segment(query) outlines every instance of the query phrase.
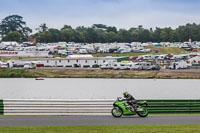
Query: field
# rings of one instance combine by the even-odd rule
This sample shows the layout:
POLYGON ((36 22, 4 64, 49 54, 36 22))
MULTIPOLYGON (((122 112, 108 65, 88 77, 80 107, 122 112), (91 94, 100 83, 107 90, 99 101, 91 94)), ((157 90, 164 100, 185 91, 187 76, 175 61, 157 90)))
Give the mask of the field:
MULTIPOLYGON (((14 78, 14 77, 18 78, 22 77, 29 78, 41 77, 52 78, 170 78, 168 79, 172 78, 193 79, 200 79, 200 70, 196 69, 190 70, 171 70, 151 71, 134 71, 114 70, 110 70, 90 69, 76 69, 70 68, 72 69, 60 68, 41 68, 43 69, 23 70, 14 70, 10 69, 6 70, 0 70, 0 77, 3 78, 14 78)), ((158 47, 150 46, 146 48, 151 48, 153 52, 147 53, 129 53, 115 54, 117 53, 103 54, 97 53, 92 55, 96 57, 109 56, 137 56, 147 54, 182 54, 192 52, 190 51, 186 51, 183 49, 171 47, 158 47)), ((30 58, 28 57, 0 57, 1 62, 2 61, 7 61, 13 59, 19 59, 30 58)), ((54 55, 54 57, 58 57, 60 55, 54 55)), ((64 57, 66 56, 62 56, 60 57, 64 57)))
POLYGON ((152 52, 144 53, 132 53, 134 52, 128 53, 106 53, 102 54, 98 53, 97 54, 93 54, 93 56, 97 57, 108 56, 118 56, 116 57, 121 56, 137 56, 149 54, 157 55, 166 54, 172 54, 176 55, 181 54, 191 53, 191 51, 185 51, 184 49, 172 47, 162 47, 149 46, 145 48, 149 48, 152 49, 152 52))
POLYGON ((155 78, 172 79, 200 79, 200 69, 193 69, 173 70, 168 70, 162 69, 159 71, 146 71, 126 70, 111 70, 91 69, 86 69, 74 68, 68 69, 70 68, 42 68, 38 69, 27 69, 29 70, 21 69, 0 69, 0 78, 35 78, 39 77, 50 78, 146 78, 151 79, 155 78))
POLYGON ((134 125, 126 126, 128 125, 124 126, 58 126, 38 127, 0 127, 0 133, 43 133, 148 133, 146 132, 151 133, 200 133, 200 125, 134 125))

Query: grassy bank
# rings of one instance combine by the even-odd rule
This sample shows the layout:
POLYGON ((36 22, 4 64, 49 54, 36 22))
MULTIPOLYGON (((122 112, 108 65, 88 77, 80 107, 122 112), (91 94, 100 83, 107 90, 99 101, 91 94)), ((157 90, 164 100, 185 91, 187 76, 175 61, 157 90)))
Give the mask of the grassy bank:
POLYGON ((31 78, 35 76, 31 74, 33 73, 31 73, 26 70, 21 69, 17 70, 13 69, 0 69, 0 77, 3 78, 20 78, 22 77, 27 78, 31 78))
POLYGON ((162 47, 149 46, 145 48, 149 48, 152 49, 152 52, 144 53, 133 53, 135 52, 127 53, 106 53, 100 54, 102 53, 93 54, 94 57, 111 56, 118 56, 116 57, 123 56, 137 56, 149 54, 157 55, 166 54, 172 54, 176 55, 180 54, 191 53, 191 51, 185 51, 184 49, 173 47, 162 47))
POLYGON ((112 132, 119 133, 147 133, 145 132, 152 133, 200 133, 200 125, 131 125, 129 126, 58 126, 30 127, 0 127, 0 133, 12 133, 10 132, 17 133, 28 133, 26 132, 33 133, 114 133, 112 132))
POLYGON ((41 69, 31 69, 27 70, 21 69, 4 69, 0 70, 0 77, 3 78, 34 78, 38 77, 51 78, 151 78, 156 78, 175 79, 200 79, 200 70, 192 70, 194 71, 188 70, 182 70, 184 71, 178 70, 174 70, 154 71, 143 71, 123 70, 110 70, 90 69, 72 69, 60 68, 56 69, 52 68, 45 68, 41 69))

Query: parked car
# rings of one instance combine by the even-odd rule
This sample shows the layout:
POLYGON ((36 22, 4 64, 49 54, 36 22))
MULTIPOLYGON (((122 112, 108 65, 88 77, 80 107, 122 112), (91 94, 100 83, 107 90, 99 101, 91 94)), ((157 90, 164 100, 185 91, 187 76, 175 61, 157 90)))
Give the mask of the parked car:
POLYGON ((106 62, 101 66, 99 67, 102 69, 112 69, 112 64, 107 62, 106 62))
POLYGON ((115 64, 114 62, 113 69, 116 70, 128 70, 129 68, 127 64, 126 63, 116 62, 115 64))
POLYGON ((35 69, 36 67, 36 63, 34 62, 25 62, 24 64, 24 68, 27 69, 35 69))
POLYGON ((150 62, 139 62, 135 64, 132 66, 132 69, 137 70, 160 70, 160 67, 159 66, 155 64, 156 65, 152 65, 152 63, 150 62))
POLYGON ((9 68, 9 67, 8 63, 1 63, 0 66, 1 69, 5 69, 9 68))

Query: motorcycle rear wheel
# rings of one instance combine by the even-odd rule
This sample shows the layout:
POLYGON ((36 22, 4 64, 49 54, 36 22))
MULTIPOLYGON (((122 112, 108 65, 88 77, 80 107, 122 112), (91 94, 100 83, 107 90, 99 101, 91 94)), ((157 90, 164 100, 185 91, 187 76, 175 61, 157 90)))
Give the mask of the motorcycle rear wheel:
POLYGON ((123 111, 118 107, 114 107, 111 112, 113 114, 111 115, 117 118, 121 117, 123 113, 123 111))
POLYGON ((148 116, 148 112, 147 108, 143 107, 143 111, 142 111, 136 113, 141 117, 147 117, 148 116))

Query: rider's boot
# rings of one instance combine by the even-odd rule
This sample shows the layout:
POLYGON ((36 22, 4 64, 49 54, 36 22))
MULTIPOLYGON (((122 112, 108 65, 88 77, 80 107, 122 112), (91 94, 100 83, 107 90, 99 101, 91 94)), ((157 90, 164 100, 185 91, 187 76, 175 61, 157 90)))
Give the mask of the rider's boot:
POLYGON ((136 110, 134 106, 132 106, 131 111, 131 112, 135 112, 136 110))

